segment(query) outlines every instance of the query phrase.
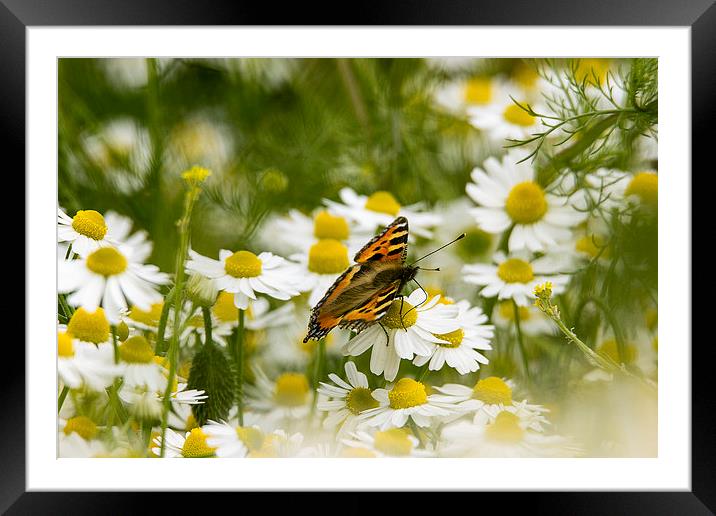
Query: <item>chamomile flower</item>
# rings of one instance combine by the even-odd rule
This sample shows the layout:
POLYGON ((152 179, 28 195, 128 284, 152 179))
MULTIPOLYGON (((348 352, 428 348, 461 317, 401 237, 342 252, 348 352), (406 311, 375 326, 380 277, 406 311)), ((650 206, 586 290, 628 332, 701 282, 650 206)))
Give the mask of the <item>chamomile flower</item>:
POLYGON ((580 455, 581 451, 570 439, 556 435, 547 435, 525 428, 523 423, 517 415, 507 411, 501 411, 496 415, 495 420, 487 424, 482 424, 465 421, 457 421, 445 427, 442 432, 442 441, 439 451, 440 456, 453 457, 574 457, 580 455))
POLYGON ((249 400, 249 405, 251 409, 264 414, 262 428, 274 427, 281 423, 285 423, 306 418, 310 410, 313 394, 305 374, 296 372, 286 372, 279 375, 274 381, 270 380, 260 368, 254 367, 254 374, 256 379, 255 384, 246 386, 246 393, 249 400))
POLYGON ((428 395, 424 384, 413 379, 405 377, 400 379, 393 385, 386 389, 375 389, 371 395, 379 402, 379 407, 364 411, 358 418, 368 426, 377 427, 382 431, 392 428, 401 428, 407 424, 409 419, 421 427, 429 426, 434 419, 450 416, 453 411, 450 404, 440 401, 433 395, 428 395))
POLYGON ((155 359, 154 350, 146 338, 139 334, 129 338, 118 346, 118 350, 121 361, 124 365, 124 377, 123 388, 130 389, 134 388, 153 393, 163 392, 168 382, 161 366, 155 359))
MULTIPOLYGON (((130 306, 129 309, 121 314, 122 321, 130 328, 134 328, 140 330, 157 332, 164 304, 163 300, 150 304, 149 309, 143 309, 135 305, 130 306)), ((171 334, 172 324, 167 324, 165 328, 165 337, 171 334)))
POLYGON ((553 290, 556 294, 561 293, 569 280, 569 276, 556 273, 557 268, 562 266, 561 260, 556 260, 548 255, 531 260, 526 253, 517 253, 509 257, 502 252, 498 252, 493 256, 494 264, 473 264, 463 266, 464 282, 475 284, 484 287, 479 291, 482 297, 490 298, 497 296, 498 300, 513 299, 520 306, 528 306, 528 300, 534 298, 534 286, 548 281, 552 282, 553 290))
POLYGON ((435 348, 431 345, 437 343, 450 344, 447 340, 436 336, 458 330, 460 326, 456 318, 459 310, 456 306, 439 303, 440 297, 436 296, 426 301, 424 292, 417 290, 406 297, 394 300, 388 311, 377 324, 372 325, 350 340, 344 348, 344 355, 359 356, 371 347, 370 371, 377 375, 384 374, 387 381, 395 380, 401 359, 412 360, 416 355, 430 356, 435 348))
POLYGON ((347 458, 398 457, 428 457, 433 455, 430 451, 419 448, 419 440, 405 429, 401 428, 392 428, 381 431, 375 431, 371 433, 364 430, 359 430, 350 434, 350 438, 342 439, 342 443, 346 446, 340 456, 347 458))
MULTIPOLYGON (((216 448, 210 446, 207 442, 207 435, 202 428, 195 428, 190 431, 183 434, 179 433, 167 428, 166 433, 165 458, 206 458, 215 456, 216 448)), ((156 446, 151 450, 155 455, 160 456, 162 440, 161 436, 157 436, 153 441, 156 446)))
POLYGON ((378 191, 369 196, 359 195, 352 188, 346 187, 339 191, 342 204, 325 198, 324 203, 328 208, 331 214, 344 217, 357 227, 357 231, 364 233, 373 233, 379 228, 387 226, 398 216, 405 216, 410 222, 410 236, 416 235, 428 238, 433 237, 430 229, 440 223, 440 218, 435 214, 422 211, 422 206, 418 204, 403 207, 391 193, 386 191, 378 191))
POLYGON ((58 293, 71 293, 67 301, 74 306, 81 306, 91 311, 102 305, 110 322, 116 324, 120 322, 122 313, 127 310, 128 302, 133 304, 144 310, 149 310, 152 304, 162 301, 162 296, 157 290, 157 286, 169 283, 169 277, 155 266, 141 263, 142 251, 126 245, 115 247, 101 247, 76 260, 60 260, 58 266, 58 293))
POLYGON ((214 260, 199 254, 192 250, 189 251, 190 259, 187 263, 187 269, 201 274, 215 281, 216 287, 220 290, 234 294, 234 303, 237 308, 244 310, 248 308, 250 300, 257 300, 257 292, 283 301, 300 294, 296 287, 297 280, 294 274, 294 266, 281 257, 268 252, 262 252, 258 256, 249 251, 244 250, 233 252, 222 249, 219 253, 219 260, 214 260))
POLYGON ((543 425, 548 423, 544 415, 548 410, 540 405, 528 404, 526 400, 519 402, 513 402, 513 387, 511 383, 495 376, 491 376, 480 380, 472 388, 459 384, 446 384, 440 387, 434 387, 438 394, 433 395, 437 401, 452 405, 456 413, 472 415, 474 423, 483 424, 493 421, 499 412, 507 411, 516 415, 525 427, 537 431, 543 431, 543 425))
POLYGON ((325 294, 335 281, 350 265, 348 248, 338 240, 330 239, 322 239, 315 242, 310 248, 307 254, 294 254, 289 258, 299 264, 295 273, 303 279, 298 288, 302 291, 310 293, 308 302, 310 306, 315 306, 325 294))
POLYGON ((281 429, 277 429, 266 435, 259 449, 251 450, 247 456, 250 458, 282 458, 303 456, 307 450, 303 447, 304 437, 300 432, 290 434, 281 429))
POLYGON ((443 342, 432 342, 428 345, 432 347, 431 356, 417 356, 414 360, 415 365, 421 366, 429 362, 429 370, 438 371, 446 364, 455 369, 461 374, 477 371, 481 365, 489 362, 487 358, 476 350, 488 350, 492 349, 490 342, 494 333, 494 326, 485 324, 488 319, 480 307, 471 307, 469 301, 463 300, 454 305, 459 309, 455 319, 459 326, 455 331, 434 335, 443 342))
POLYGON ((320 386, 317 390, 319 394, 327 399, 317 401, 317 409, 329 413, 323 422, 324 428, 333 428, 338 427, 338 434, 340 435, 354 428, 357 423, 357 416, 366 410, 378 407, 378 401, 373 397, 365 374, 358 371, 354 362, 348 361, 345 365, 346 381, 334 373, 328 375, 334 384, 320 382, 320 386))
POLYGON ((64 458, 77 458, 96 457, 105 454, 107 451, 105 446, 101 440, 97 439, 99 430, 95 422, 85 416, 75 416, 66 420, 60 419, 58 422, 59 429, 58 438, 58 456, 64 458))
POLYGON ((100 392, 113 383, 114 379, 122 374, 122 367, 114 363, 114 351, 112 345, 107 342, 96 344, 82 341, 73 337, 65 331, 58 331, 58 374, 64 385, 72 389, 77 389, 83 385, 92 390, 100 392))
POLYGON ((514 92, 515 88, 498 76, 474 75, 474 76, 452 81, 441 86, 435 93, 435 100, 437 104, 454 114, 460 115, 464 114, 473 107, 487 107, 497 99, 503 98, 509 92, 514 92))
POLYGON ((209 420, 207 424, 202 427, 207 436, 207 444, 215 448, 217 457, 232 457, 239 458, 246 457, 249 452, 261 449, 265 436, 258 426, 234 426, 225 421, 218 421, 209 420))
POLYGON ((480 206, 470 210, 480 228, 490 233, 501 233, 513 227, 507 244, 511 252, 526 249, 535 252, 543 252, 559 242, 571 238, 571 229, 586 218, 586 214, 577 210, 574 204, 580 204, 579 196, 575 194, 571 199, 567 196, 551 194, 549 188, 545 189, 535 181, 535 171, 529 160, 518 163, 525 155, 522 151, 512 150, 500 162, 492 156, 483 162, 483 168, 476 167, 471 174, 474 183, 468 183, 466 187, 467 194, 480 206))
POLYGON ((62 209, 58 207, 58 226, 57 230, 58 236, 58 242, 71 244, 73 253, 84 256, 101 247, 116 245, 118 241, 114 233, 109 228, 115 229, 112 223, 119 221, 113 217, 111 219, 108 213, 106 217, 94 210, 79 210, 73 218, 66 214, 62 209))
MULTIPOLYGON (((474 127, 486 133, 491 141, 503 144, 505 140, 519 140, 524 139, 541 130, 544 126, 541 118, 532 115, 515 103, 516 99, 523 107, 527 103, 526 95, 516 88, 503 87, 499 94, 493 96, 488 102, 481 105, 471 105, 467 110, 469 121, 474 127)), ((543 107, 538 103, 530 104, 535 112, 543 114, 543 107)))

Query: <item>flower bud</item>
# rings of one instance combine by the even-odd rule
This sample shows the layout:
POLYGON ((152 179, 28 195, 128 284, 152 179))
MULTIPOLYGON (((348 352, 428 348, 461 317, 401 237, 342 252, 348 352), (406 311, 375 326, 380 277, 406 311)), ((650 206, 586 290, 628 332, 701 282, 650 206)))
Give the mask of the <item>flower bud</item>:
POLYGON ((188 298, 197 306, 208 308, 214 305, 218 296, 218 291, 213 280, 198 274, 192 274, 187 281, 186 290, 188 298))

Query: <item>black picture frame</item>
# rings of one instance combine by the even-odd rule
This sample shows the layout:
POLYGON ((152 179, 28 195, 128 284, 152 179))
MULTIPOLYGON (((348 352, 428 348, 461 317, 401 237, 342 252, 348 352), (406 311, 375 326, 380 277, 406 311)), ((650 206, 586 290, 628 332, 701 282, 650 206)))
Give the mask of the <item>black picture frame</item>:
MULTIPOLYGON (((398 0, 383 3, 371 2, 343 14, 322 6, 301 3, 280 6, 258 2, 198 2, 191 0, 116 1, 112 0, 0 0, 0 61, 3 71, 0 124, 5 158, 14 157, 15 170, 25 170, 25 134, 26 28, 30 26, 136 25, 438 25, 681 26, 691 28, 692 114, 692 164, 713 170, 713 160, 709 161, 716 107, 716 7, 713 0, 601 0, 589 2, 570 0, 464 0, 447 2, 398 0)), ((692 341, 692 490, 687 492, 617 492, 508 494, 512 506, 516 495, 524 499, 532 511, 553 514, 713 514, 716 510, 716 427, 711 416, 716 408, 710 371, 716 355, 711 339, 692 341)), ((124 514, 148 507, 148 500, 156 500, 164 511, 170 511, 172 504, 187 510, 185 493, 162 494, 25 492, 25 401, 24 350, 16 344, 6 344, 17 352, 16 358, 5 355, 3 394, 3 437, 0 441, 0 510, 9 514, 124 514)), ((345 493, 340 504, 348 510, 366 506, 364 493, 345 493)), ((306 497, 293 494, 291 504, 300 503, 306 497)), ((30 311, 25 317, 25 324, 31 324, 30 311)), ((481 505, 490 498, 481 498, 481 505)))

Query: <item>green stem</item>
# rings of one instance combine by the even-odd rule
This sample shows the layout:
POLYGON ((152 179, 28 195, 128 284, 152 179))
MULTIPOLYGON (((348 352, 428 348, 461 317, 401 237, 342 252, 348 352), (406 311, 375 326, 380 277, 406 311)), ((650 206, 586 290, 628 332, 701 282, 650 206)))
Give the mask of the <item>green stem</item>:
POLYGON ((68 386, 64 386, 58 398, 58 413, 60 412, 64 402, 70 390, 68 386))
POLYGON ((209 346, 213 343, 212 336, 212 322, 210 309, 207 307, 202 307, 202 311, 205 329, 205 346, 209 346))
POLYGON ((244 422, 243 413, 244 404, 243 393, 244 369, 244 353, 245 311, 240 309, 238 311, 238 325, 234 349, 236 366, 237 368, 237 394, 238 416, 239 425, 243 426, 244 422))
POLYGON ((166 352, 164 339, 168 318, 169 311, 173 301, 175 290, 173 287, 166 296, 163 305, 159 321, 157 336, 156 353, 158 355, 162 355, 166 352))
POLYGON ((528 360, 525 349, 521 327, 521 324, 519 311, 519 307, 514 299, 512 301, 513 305, 515 326, 518 339, 518 343, 520 350, 525 376, 529 384, 532 381, 529 369, 529 365, 528 360))

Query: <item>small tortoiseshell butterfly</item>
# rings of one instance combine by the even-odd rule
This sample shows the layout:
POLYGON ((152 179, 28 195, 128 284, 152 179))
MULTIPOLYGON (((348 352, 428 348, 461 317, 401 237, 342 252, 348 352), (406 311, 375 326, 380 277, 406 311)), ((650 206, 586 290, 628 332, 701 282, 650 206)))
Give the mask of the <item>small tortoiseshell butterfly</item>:
POLYGON ((350 267, 338 278, 312 310, 307 335, 303 340, 304 343, 312 339, 317 340, 323 338, 335 327, 347 328, 360 332, 381 319, 387 312, 395 298, 406 284, 415 277, 420 268, 406 263, 408 235, 408 220, 404 217, 398 217, 380 234, 367 243, 354 257, 356 264, 350 267))

